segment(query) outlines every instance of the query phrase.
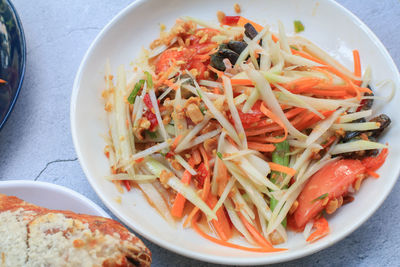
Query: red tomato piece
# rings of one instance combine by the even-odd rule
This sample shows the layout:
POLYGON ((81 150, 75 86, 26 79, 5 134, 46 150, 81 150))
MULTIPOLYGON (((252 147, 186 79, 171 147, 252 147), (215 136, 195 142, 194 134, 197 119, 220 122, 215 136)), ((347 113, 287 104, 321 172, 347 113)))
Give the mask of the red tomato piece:
POLYGON ((260 111, 261 101, 257 101, 253 106, 251 110, 246 113, 244 113, 240 110, 242 109, 238 109, 239 116, 241 120, 243 125, 247 125, 247 126, 259 121, 263 115, 264 114, 260 111))
POLYGON ((165 51, 160 55, 158 60, 157 60, 155 73, 157 74, 167 71, 174 61, 180 60, 183 56, 183 52, 182 51, 178 51, 175 49, 168 49, 165 51))
POLYGON ((198 184, 198 188, 202 188, 204 184, 204 182, 208 174, 208 171, 204 163, 201 163, 197 169, 197 174, 194 178, 197 180, 198 184))
POLYGON ((144 116, 148 119, 150 123, 150 127, 149 130, 151 131, 155 131, 153 130, 157 127, 158 123, 156 116, 156 115, 149 110, 147 110, 144 114, 144 116))
POLYGON ((324 198, 318 199, 328 193, 327 198, 332 199, 342 196, 347 192, 350 185, 354 183, 359 176, 365 173, 366 169, 363 165, 360 160, 344 159, 335 162, 329 163, 312 176, 300 194, 297 200, 299 204, 293 215, 295 226, 298 228, 303 228, 308 222, 314 218, 324 209, 323 204, 324 198))
POLYGON ((153 107, 149 94, 146 93, 144 96, 143 101, 149 110, 151 110, 153 107))
POLYGON ((240 16, 225 16, 222 21, 222 24, 227 25, 237 25, 238 22, 240 18, 240 16))
POLYGON ((173 152, 169 152, 164 156, 167 158, 171 158, 175 155, 174 154, 173 152))

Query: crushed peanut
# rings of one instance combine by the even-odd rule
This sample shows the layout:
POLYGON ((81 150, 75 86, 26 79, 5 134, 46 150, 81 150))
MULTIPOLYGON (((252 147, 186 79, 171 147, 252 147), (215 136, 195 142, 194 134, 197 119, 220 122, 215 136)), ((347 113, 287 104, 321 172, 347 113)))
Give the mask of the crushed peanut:
POLYGON ((168 187, 167 182, 168 184, 169 177, 170 179, 173 175, 172 173, 165 170, 162 170, 162 171, 159 178, 161 183, 164 187, 168 187))
POLYGON ((325 197, 322 202, 322 205, 325 206, 327 205, 329 201, 329 197, 325 197))
POLYGON ((331 214, 335 212, 339 207, 339 203, 338 199, 333 199, 329 201, 326 206, 325 209, 327 213, 327 214, 331 214))
POLYGON ((161 23, 160 26, 160 31, 165 31, 166 29, 166 25, 161 23))
POLYGON ((284 238, 276 231, 278 230, 274 230, 273 232, 269 234, 269 238, 271 242, 272 245, 277 245, 282 243, 285 242, 284 238))
POLYGON ((178 170, 178 171, 183 169, 180 163, 176 160, 172 160, 171 163, 172 167, 176 170, 178 170))
POLYGON ((196 124, 200 123, 204 118, 204 116, 201 111, 197 105, 192 103, 187 106, 186 111, 185 113, 187 117, 188 117, 196 124))
POLYGON ((219 22, 222 23, 224 18, 226 17, 225 13, 221 11, 218 11, 217 13, 217 17, 219 22))
POLYGON ((234 4, 234 9, 237 14, 239 14, 241 12, 241 8, 239 4, 237 3, 234 4))
POLYGON ((110 112, 111 112, 113 107, 111 103, 109 102, 108 101, 105 105, 105 109, 104 107, 105 111, 110 112))
POLYGON ((213 150, 217 150, 216 149, 218 145, 217 138, 215 137, 210 139, 205 140, 203 144, 204 148, 209 154, 212 153, 213 150))
POLYGON ((151 124, 149 120, 147 118, 143 117, 138 120, 138 127, 134 127, 133 130, 134 135, 140 140, 143 140, 144 138, 143 134, 144 130, 148 130, 150 128, 151 124))
POLYGON ((359 179, 358 177, 354 184, 354 188, 357 192, 359 190, 362 182, 364 178, 364 175, 360 175, 359 179))

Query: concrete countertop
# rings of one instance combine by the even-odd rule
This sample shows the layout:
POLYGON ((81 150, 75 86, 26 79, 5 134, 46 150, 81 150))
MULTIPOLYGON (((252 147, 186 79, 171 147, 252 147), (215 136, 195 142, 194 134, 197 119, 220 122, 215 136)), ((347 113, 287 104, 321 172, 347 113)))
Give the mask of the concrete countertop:
MULTIPOLYGON (((13 0, 24 27, 27 44, 27 66, 24 84, 15 108, 0 134, 0 181, 19 179, 24 179, 45 181, 69 187, 88 197, 108 211, 88 183, 77 159, 71 139, 69 114, 70 98, 74 77, 83 56, 90 44, 105 24, 132 1, 128 0, 109 1, 103 0, 70 1, 26 0, 13 0)), ((331 247, 313 255, 287 263, 284 266, 400 266, 400 259, 398 255, 400 251, 400 228, 396 225, 400 220, 400 214, 397 210, 400 202, 400 186, 398 182, 392 192, 377 212, 355 232, 342 241, 331 247)), ((350 10, 369 26, 387 48, 397 66, 400 66, 400 0, 375 1, 371 0, 362 1, 340 0, 339 2, 350 10)), ((185 258, 144 240, 153 253, 153 266, 212 266, 214 265, 185 258)))

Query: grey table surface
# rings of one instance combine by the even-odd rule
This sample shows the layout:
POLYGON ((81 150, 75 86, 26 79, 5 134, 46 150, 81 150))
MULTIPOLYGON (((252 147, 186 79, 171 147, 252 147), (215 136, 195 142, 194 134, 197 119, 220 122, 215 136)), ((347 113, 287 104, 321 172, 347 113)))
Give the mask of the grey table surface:
MULTIPOLYGON (((105 24, 133 0, 108 1, 104 0, 72 0, 66 1, 32 0, 14 0, 25 30, 27 45, 27 64, 25 80, 20 96, 8 121, 0 134, 0 181, 21 179, 45 181, 69 187, 81 193, 94 201, 110 213, 89 185, 81 168, 74 149, 70 132, 70 119, 69 115, 70 99, 74 77, 84 54, 95 37, 105 24)), ((283 264, 287 266, 400 266, 400 238, 400 214, 398 210, 400 202, 400 185, 398 182, 392 192, 377 212, 357 230, 345 239, 329 248, 310 256, 283 264)), ((400 0, 367 0, 363 1, 341 0, 339 2, 355 14, 370 27, 387 48, 397 66, 400 66, 400 0)), ((212 265, 183 257, 144 240, 153 253, 153 266, 214 266, 212 265)))

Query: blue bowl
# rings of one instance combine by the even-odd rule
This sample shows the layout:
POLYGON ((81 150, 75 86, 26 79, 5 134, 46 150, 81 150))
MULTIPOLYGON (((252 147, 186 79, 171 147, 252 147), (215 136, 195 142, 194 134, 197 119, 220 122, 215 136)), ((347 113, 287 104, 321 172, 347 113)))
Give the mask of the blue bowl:
POLYGON ((23 81, 25 71, 26 57, 26 46, 24 34, 21 22, 15 9, 11 2, 7 0, 0 0, 0 79, 5 80, 7 83, 0 83, 0 129, 2 128, 11 112, 19 94, 23 81))

